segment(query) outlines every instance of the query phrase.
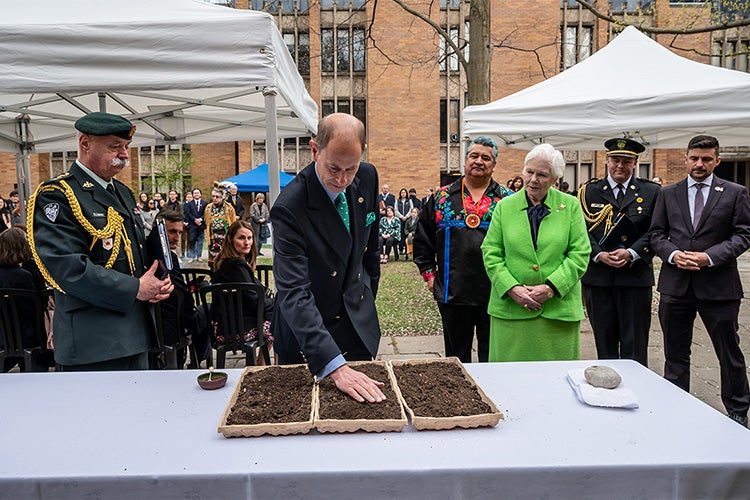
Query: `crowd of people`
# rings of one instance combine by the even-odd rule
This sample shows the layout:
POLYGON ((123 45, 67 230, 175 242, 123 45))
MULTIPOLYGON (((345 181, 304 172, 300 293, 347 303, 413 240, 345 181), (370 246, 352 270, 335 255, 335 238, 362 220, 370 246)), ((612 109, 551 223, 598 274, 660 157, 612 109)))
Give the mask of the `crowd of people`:
POLYGON ((208 248, 208 264, 217 282, 258 283, 254 266, 273 224, 275 296, 269 289, 263 298, 266 322, 241 334, 245 341, 264 336, 280 364, 306 362, 313 376, 332 378, 339 389, 359 401, 383 401, 382 384, 349 366, 349 361, 374 359, 381 335, 375 305, 382 264, 410 256, 435 299, 442 319, 445 353, 469 363, 475 335, 479 362, 579 359, 581 322, 587 309, 600 359, 628 358, 646 365, 654 280, 652 260, 657 254, 663 263, 659 279, 659 319, 665 342, 665 378, 689 391, 690 346, 695 315, 701 315, 721 365, 721 395, 729 417, 746 426, 750 400, 745 361, 739 346, 737 318, 742 291, 736 260, 750 245, 750 202, 746 188, 715 176, 714 169, 721 162, 718 139, 702 135, 692 138, 685 150, 686 179, 668 185, 635 176, 643 145, 631 139, 615 138, 606 141, 606 176, 582 184, 574 194, 562 179, 565 164, 562 153, 547 143, 536 146, 527 155, 518 175, 501 185, 492 178, 498 161, 498 146, 490 137, 476 137, 466 148, 462 176, 448 185, 428 189, 420 200, 415 189, 400 188, 396 197, 386 183, 381 186, 375 165, 360 161, 365 148, 364 124, 349 114, 334 113, 323 118, 310 145, 313 161, 290 182, 269 210, 262 192, 246 210, 235 185, 214 185, 208 203, 196 187, 181 201, 177 192, 138 196, 113 177, 128 165, 128 147, 135 127, 126 119, 105 113, 92 113, 76 121, 80 154, 67 173, 43 183, 29 201, 28 237, 12 226, 19 225, 17 200, 0 200, 0 254, 0 285, 19 283, 33 289, 48 286, 55 290, 54 338, 48 338, 61 371, 144 369, 153 343, 149 305, 160 302, 166 307, 174 293, 186 294, 188 325, 205 350, 226 340, 211 316, 202 318, 178 273, 159 274, 159 258, 149 254, 156 221, 164 224, 178 272, 178 249, 187 262, 202 261, 204 240, 208 248))

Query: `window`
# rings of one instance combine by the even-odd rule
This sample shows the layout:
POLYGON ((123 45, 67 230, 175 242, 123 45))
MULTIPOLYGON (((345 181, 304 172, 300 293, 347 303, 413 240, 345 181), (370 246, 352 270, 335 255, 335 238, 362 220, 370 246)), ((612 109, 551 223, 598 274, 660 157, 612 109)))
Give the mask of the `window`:
POLYGON ((441 9, 452 8, 458 8, 460 3, 460 0, 440 0, 440 7, 441 9))
POLYGON ((611 6, 611 12, 622 12, 635 13, 639 12, 644 13, 651 13, 653 9, 652 0, 610 0, 611 6))
MULTIPOLYGON (((350 0, 320 0, 320 8, 323 10, 327 10, 335 8, 340 10, 341 9, 350 9, 350 0)), ((366 0, 351 0, 351 9, 360 9, 364 8, 366 0)))
POLYGON ((559 183, 566 182, 569 184, 569 190, 576 193, 580 185, 594 177, 593 166, 591 163, 566 163, 563 177, 559 183))
POLYGON ((351 101, 347 98, 343 98, 336 101, 332 100, 321 100, 321 116, 326 116, 335 112, 352 114, 366 125, 366 100, 356 99, 351 101))
POLYGON ((309 0, 251 0, 251 9, 271 13, 276 13, 283 12, 287 13, 296 11, 305 12, 309 11, 309 0))
POLYGON ((750 42, 747 40, 731 40, 722 39, 713 41, 711 64, 713 65, 744 72, 749 72, 750 64, 749 58, 750 54, 750 42))
POLYGON ((365 36, 364 29, 360 28, 347 28, 334 30, 330 29, 321 29, 321 72, 334 72, 334 67, 340 72, 361 72, 365 71, 365 36))
MULTIPOLYGON (((440 48, 439 58, 440 66, 440 70, 444 72, 448 69, 449 71, 454 72, 459 70, 458 56, 449 44, 443 38, 440 48)), ((451 27, 446 31, 449 33, 451 41, 453 41, 456 45, 460 47, 459 32, 459 27, 451 27)))
POLYGON ((298 32, 295 37, 295 33, 284 33, 283 36, 285 43, 289 51, 297 66, 298 70, 301 75, 310 75, 310 48, 309 33, 305 32, 298 32))
POLYGON ((735 21, 750 17, 750 4, 745 0, 713 0, 712 11, 713 21, 718 23, 735 21))
POLYGON ((579 30, 579 26, 569 25, 563 27, 561 36, 562 42, 562 70, 567 69, 587 58, 592 54, 593 46, 593 28, 590 26, 584 26, 579 30))
POLYGON ((440 140, 441 144, 452 143, 456 144, 460 142, 459 127, 459 116, 460 104, 458 99, 441 99, 440 104, 440 140))

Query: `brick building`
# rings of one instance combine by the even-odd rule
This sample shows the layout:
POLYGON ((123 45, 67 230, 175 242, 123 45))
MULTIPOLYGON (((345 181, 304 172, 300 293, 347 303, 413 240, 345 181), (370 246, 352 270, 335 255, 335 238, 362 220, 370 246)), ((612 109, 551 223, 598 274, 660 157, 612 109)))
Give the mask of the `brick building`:
MULTIPOLYGON (((233 8, 268 11, 275 18, 307 86, 322 115, 335 111, 351 112, 367 124, 368 140, 366 158, 378 167, 382 180, 396 192, 402 187, 415 187, 421 197, 425 188, 446 182, 461 171, 461 111, 467 104, 466 76, 457 58, 429 24, 406 12, 395 1, 341 0, 216 0, 212 3, 230 3, 233 8)), ((490 100, 495 100, 539 82, 583 60, 617 35, 613 24, 598 18, 572 0, 531 0, 513 3, 501 0, 488 0, 492 53, 490 72, 490 100)), ((266 161, 264 141, 143 148, 132 153, 132 167, 121 174, 134 191, 164 191, 174 186, 183 192, 193 185, 207 190, 213 181, 234 175, 266 161), (183 184, 177 187, 162 174, 164 164, 182 173, 183 184)), ((599 0, 596 5, 609 16, 657 27, 679 27, 709 24, 720 15, 725 2, 711 2, 687 0, 599 0)), ((688 36, 659 35, 654 38, 664 45, 678 45, 677 54, 709 63, 748 72, 748 32, 743 28, 688 36)), ((444 29, 463 48, 470 24, 470 1, 442 0, 433 4, 409 0, 407 4, 444 29)), ((639 175, 645 177, 659 176, 669 183, 685 176, 681 150, 653 150, 643 155, 639 175)), ((601 152, 565 151, 567 165, 565 179, 572 186, 604 173, 604 157, 601 152)), ((721 152, 725 162, 716 170, 719 175, 750 186, 750 148, 727 148, 721 152)), ((32 185, 63 171, 76 155, 75 151, 31 156, 32 185)), ((293 174, 310 162, 308 138, 282 139, 281 162, 283 170, 293 174)), ((524 151, 502 149, 495 177, 500 183, 520 172, 524 151)), ((12 154, 0 153, 0 191, 5 197, 15 183, 15 162, 12 154)), ((621 75, 602 75, 602 86, 608 77, 648 78, 638 73, 637 61, 628 61, 621 75)))

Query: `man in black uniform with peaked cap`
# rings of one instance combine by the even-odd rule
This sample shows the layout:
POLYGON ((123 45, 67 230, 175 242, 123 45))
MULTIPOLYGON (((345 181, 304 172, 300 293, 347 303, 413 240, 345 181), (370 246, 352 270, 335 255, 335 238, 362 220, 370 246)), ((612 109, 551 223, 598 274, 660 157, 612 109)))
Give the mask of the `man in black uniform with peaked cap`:
POLYGON ((633 359, 647 367, 647 352, 651 313, 652 289, 654 282, 652 263, 653 252, 649 242, 648 232, 659 186, 653 182, 635 177, 639 156, 646 148, 632 139, 614 138, 605 142, 607 175, 604 179, 593 179, 580 188, 578 194, 587 224, 592 249, 590 263, 582 279, 585 303, 594 334, 599 359, 633 359))

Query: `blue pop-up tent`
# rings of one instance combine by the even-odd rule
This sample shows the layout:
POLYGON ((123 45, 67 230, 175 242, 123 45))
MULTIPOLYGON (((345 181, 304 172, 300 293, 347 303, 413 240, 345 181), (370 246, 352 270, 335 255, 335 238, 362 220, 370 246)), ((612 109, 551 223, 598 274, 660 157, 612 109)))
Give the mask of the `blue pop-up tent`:
MULTIPOLYGON (((264 163, 259 165, 255 168, 232 177, 225 180, 222 182, 231 182, 236 184, 239 192, 269 192, 268 164, 264 163)), ((280 173, 280 188, 284 187, 295 177, 282 171, 280 173)))

